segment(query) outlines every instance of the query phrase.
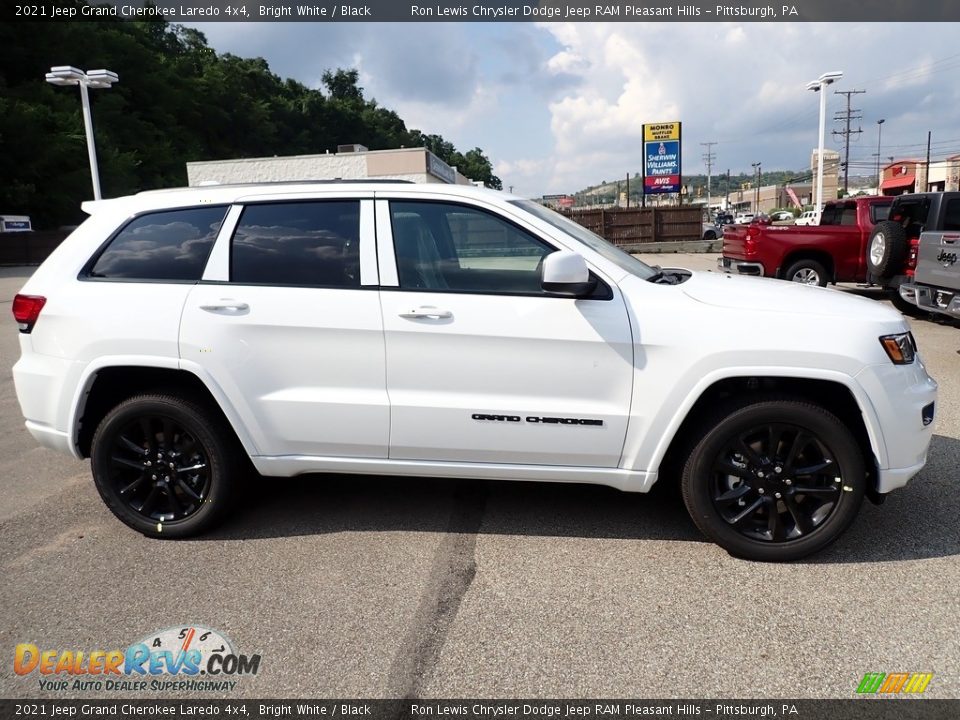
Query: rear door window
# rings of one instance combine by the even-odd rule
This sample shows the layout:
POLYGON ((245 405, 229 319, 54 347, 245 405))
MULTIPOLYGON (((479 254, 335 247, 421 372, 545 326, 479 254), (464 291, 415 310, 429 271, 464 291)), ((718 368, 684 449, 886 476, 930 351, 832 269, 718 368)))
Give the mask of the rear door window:
POLYGON ((131 220, 110 242, 93 262, 86 274, 88 278, 101 279, 186 282, 195 282, 200 280, 216 237, 227 210, 226 206, 205 207, 146 213, 131 220))
POLYGON ((246 207, 241 216, 231 244, 231 282, 245 284, 345 288, 360 288, 359 232, 360 200, 339 200, 259 204, 246 207))
POLYGON ((856 203, 851 202, 849 203, 844 203, 839 213, 839 224, 843 226, 857 226, 857 212, 856 203))

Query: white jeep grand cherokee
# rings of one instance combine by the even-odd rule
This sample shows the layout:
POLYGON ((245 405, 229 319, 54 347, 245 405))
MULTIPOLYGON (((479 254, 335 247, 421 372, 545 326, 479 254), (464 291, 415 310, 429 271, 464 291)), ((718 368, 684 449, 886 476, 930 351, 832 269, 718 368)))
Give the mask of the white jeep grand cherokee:
POLYGON ((902 316, 881 304, 829 290, 789 283, 649 267, 567 219, 522 198, 470 187, 343 182, 210 187, 150 192, 84 205, 90 216, 40 267, 13 302, 23 354, 12 372, 27 427, 40 443, 91 461, 94 481, 106 504, 121 521, 149 536, 178 538, 201 533, 223 517, 249 464, 266 476, 325 472, 596 483, 644 493, 660 478, 679 482, 692 519, 704 534, 735 555, 764 560, 796 559, 825 547, 851 523, 865 495, 878 502, 922 469, 932 432, 936 384, 927 374, 902 316))

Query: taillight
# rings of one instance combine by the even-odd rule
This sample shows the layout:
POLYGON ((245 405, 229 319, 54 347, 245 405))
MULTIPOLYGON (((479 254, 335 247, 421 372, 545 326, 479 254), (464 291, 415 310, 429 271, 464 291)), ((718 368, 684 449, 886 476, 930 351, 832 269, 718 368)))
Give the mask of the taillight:
POLYGON ((744 248, 744 252, 745 256, 753 256, 756 252, 757 239, 752 231, 752 229, 748 228, 745 235, 744 248))
POLYGON ((907 261, 906 275, 913 275, 917 265, 918 260, 919 238, 912 238, 910 241, 910 246, 907 261))
POLYGON ((19 326, 20 331, 24 333, 30 333, 32 330, 46 302, 46 298, 41 296, 22 295, 18 293, 13 300, 12 309, 14 317, 19 326))

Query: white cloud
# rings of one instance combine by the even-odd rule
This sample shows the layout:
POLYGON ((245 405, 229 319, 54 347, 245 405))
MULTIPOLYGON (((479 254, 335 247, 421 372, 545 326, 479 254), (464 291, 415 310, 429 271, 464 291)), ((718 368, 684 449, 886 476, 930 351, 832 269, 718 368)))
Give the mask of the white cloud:
MULTIPOLYGON (((956 24, 911 24, 909 37, 922 38, 922 48, 912 56, 901 25, 858 23, 704 23, 565 23, 358 24, 333 28, 317 24, 273 23, 257 27, 227 23, 204 27, 217 51, 266 56, 275 72, 315 85, 325 68, 359 66, 363 87, 384 106, 395 109, 410 127, 441 134, 464 150, 478 145, 494 161, 497 174, 520 193, 532 195, 577 190, 587 185, 641 170, 641 125, 646 122, 682 120, 684 168, 687 173, 703 172, 700 142, 715 141, 716 168, 749 171, 751 162, 762 161, 764 169, 804 169, 817 136, 817 98, 803 86, 826 70, 841 69, 846 74, 836 89, 866 89, 867 94, 855 96, 855 106, 862 109, 864 134, 852 157, 868 159, 876 149, 876 120, 883 117, 883 155, 924 147, 928 128, 942 140, 957 138, 959 87, 952 81, 960 66, 956 48, 956 24)), ((842 98, 828 94, 828 120, 841 108, 842 98)), ((960 152, 960 142, 942 150, 960 152)))

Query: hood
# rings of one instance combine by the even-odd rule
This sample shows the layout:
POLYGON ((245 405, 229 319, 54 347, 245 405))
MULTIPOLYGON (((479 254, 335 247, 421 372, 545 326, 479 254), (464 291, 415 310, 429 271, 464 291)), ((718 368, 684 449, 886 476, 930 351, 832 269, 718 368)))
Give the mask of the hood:
POLYGON ((888 306, 871 299, 831 289, 772 279, 743 277, 711 272, 695 272, 691 278, 681 286, 686 295, 696 301, 713 306, 758 312, 789 313, 807 316, 824 316, 871 321, 902 323, 903 319, 900 313, 888 306))

